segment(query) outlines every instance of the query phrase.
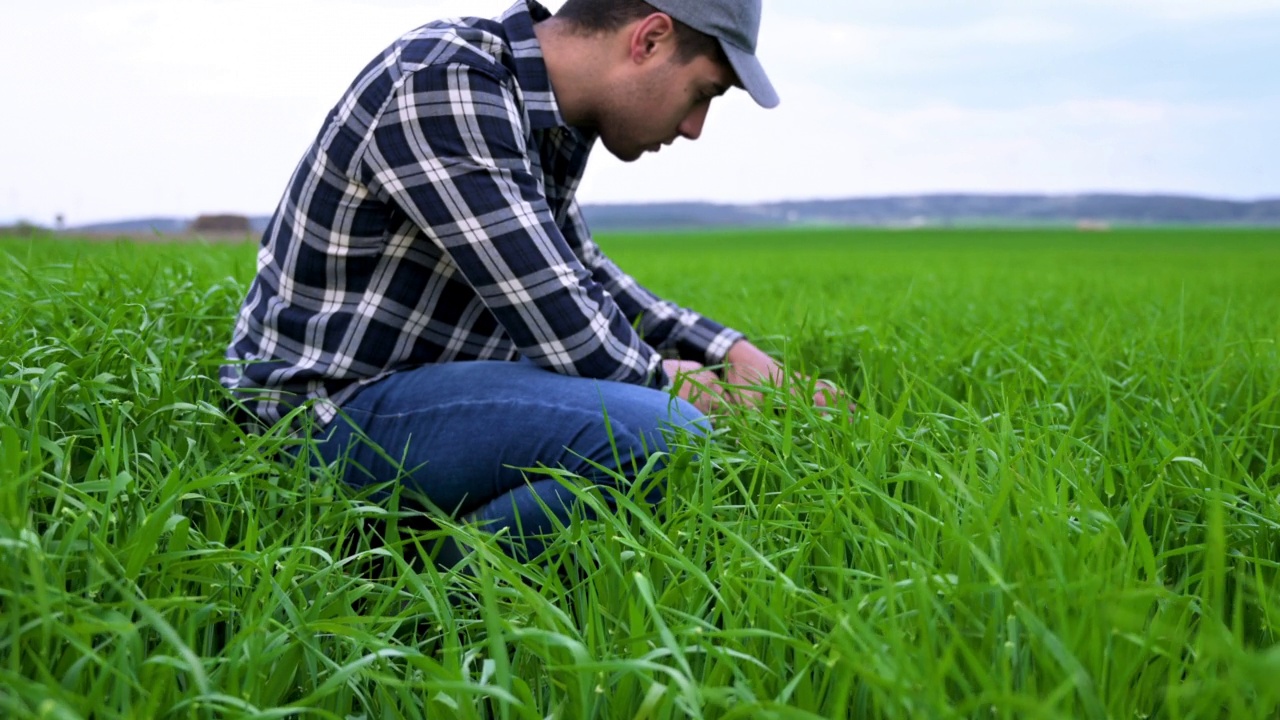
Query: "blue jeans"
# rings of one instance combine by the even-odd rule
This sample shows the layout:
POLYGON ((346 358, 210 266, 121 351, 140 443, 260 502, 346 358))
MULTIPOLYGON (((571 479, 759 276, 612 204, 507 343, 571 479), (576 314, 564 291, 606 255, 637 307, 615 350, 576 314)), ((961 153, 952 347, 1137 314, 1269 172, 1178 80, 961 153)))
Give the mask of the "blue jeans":
MULTIPOLYGON (((572 493, 556 478, 522 471, 539 467, 561 468, 599 484, 616 484, 617 474, 631 478, 652 454, 669 450, 665 433, 680 428, 701 436, 710 429, 706 418, 690 404, 661 391, 638 386, 562 376, 528 363, 480 361, 437 364, 397 373, 364 389, 343 405, 343 414, 320 433, 318 449, 325 464, 345 459, 343 480, 355 487, 399 481, 438 508, 494 532, 504 528, 520 533, 518 554, 534 558, 545 546, 539 538, 555 531, 555 520, 568 525, 574 504, 572 493)), ((651 503, 661 499, 660 487, 645 498, 651 503)), ((442 563, 458 559, 441 556, 442 563)))

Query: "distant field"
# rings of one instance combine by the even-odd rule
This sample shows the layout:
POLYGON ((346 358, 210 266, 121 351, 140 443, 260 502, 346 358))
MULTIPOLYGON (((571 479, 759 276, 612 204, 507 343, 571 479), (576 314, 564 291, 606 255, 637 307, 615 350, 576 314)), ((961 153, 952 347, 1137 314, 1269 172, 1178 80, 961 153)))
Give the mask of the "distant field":
POLYGON ((1280 701, 1280 231, 849 231, 604 237, 605 250, 653 290, 743 330, 796 367, 834 379, 859 399, 853 422, 829 421, 776 395, 768 411, 721 418, 713 444, 680 448, 666 471, 673 491, 657 511, 634 505, 618 516, 568 527, 543 564, 519 566, 485 545, 472 557, 469 575, 415 564, 421 545, 445 534, 482 539, 467 527, 425 531, 408 513, 356 499, 333 480, 281 459, 286 433, 247 438, 221 414, 215 370, 255 263, 253 245, 0 240, 0 717, 813 718, 1276 718, 1280 701))

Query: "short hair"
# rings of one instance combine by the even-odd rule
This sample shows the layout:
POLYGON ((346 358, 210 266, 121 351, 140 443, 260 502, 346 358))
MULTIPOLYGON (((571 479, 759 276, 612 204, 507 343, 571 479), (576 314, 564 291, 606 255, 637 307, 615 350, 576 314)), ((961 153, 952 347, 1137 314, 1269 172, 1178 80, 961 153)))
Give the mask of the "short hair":
MULTIPOLYGON (((640 20, 660 11, 643 0, 566 0, 555 16, 568 21, 578 30, 586 34, 614 32, 634 21, 640 20)), ((676 59, 685 65, 702 55, 727 65, 728 59, 718 40, 672 17, 677 42, 676 59)))

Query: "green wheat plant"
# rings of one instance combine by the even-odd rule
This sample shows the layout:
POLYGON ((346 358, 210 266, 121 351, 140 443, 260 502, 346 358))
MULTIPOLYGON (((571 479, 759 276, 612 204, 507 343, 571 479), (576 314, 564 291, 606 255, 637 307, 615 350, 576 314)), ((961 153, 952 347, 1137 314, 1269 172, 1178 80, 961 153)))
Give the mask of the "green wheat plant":
POLYGON ((813 230, 605 237, 603 246, 649 288, 742 330, 798 370, 834 381, 858 402, 857 412, 825 414, 791 401, 792 388, 769 389, 759 410, 717 416, 711 438, 678 438, 671 455, 642 469, 630 490, 603 490, 549 467, 529 471, 559 477, 589 509, 620 508, 568 524, 536 563, 511 561, 497 538, 429 511, 407 492, 377 503, 340 485, 335 468, 311 470, 308 443, 279 428, 250 436, 230 419, 215 375, 255 261, 253 245, 89 243, 56 238, 0 239, 0 717, 11 718, 967 718, 1273 718, 1280 708, 1280 235, 1275 231, 1164 229, 1087 235, 1055 230, 914 232, 813 230), (470 548, 462 565, 442 569, 430 560, 443 540, 470 548), (638 502, 653 482, 668 488, 659 506, 638 502))

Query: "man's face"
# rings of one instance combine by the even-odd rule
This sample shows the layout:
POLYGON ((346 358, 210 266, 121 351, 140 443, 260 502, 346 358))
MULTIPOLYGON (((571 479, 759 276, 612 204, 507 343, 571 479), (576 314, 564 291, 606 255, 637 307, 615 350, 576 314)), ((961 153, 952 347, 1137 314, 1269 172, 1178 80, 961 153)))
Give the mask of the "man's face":
POLYGON ((625 162, 635 161, 646 152, 658 152, 663 145, 669 145, 681 136, 694 141, 700 136, 712 100, 724 94, 735 82, 735 75, 727 65, 706 56, 700 56, 687 63, 681 63, 673 53, 664 58, 637 68, 625 81, 617 83, 610 99, 601 113, 598 125, 601 141, 609 152, 625 162))

